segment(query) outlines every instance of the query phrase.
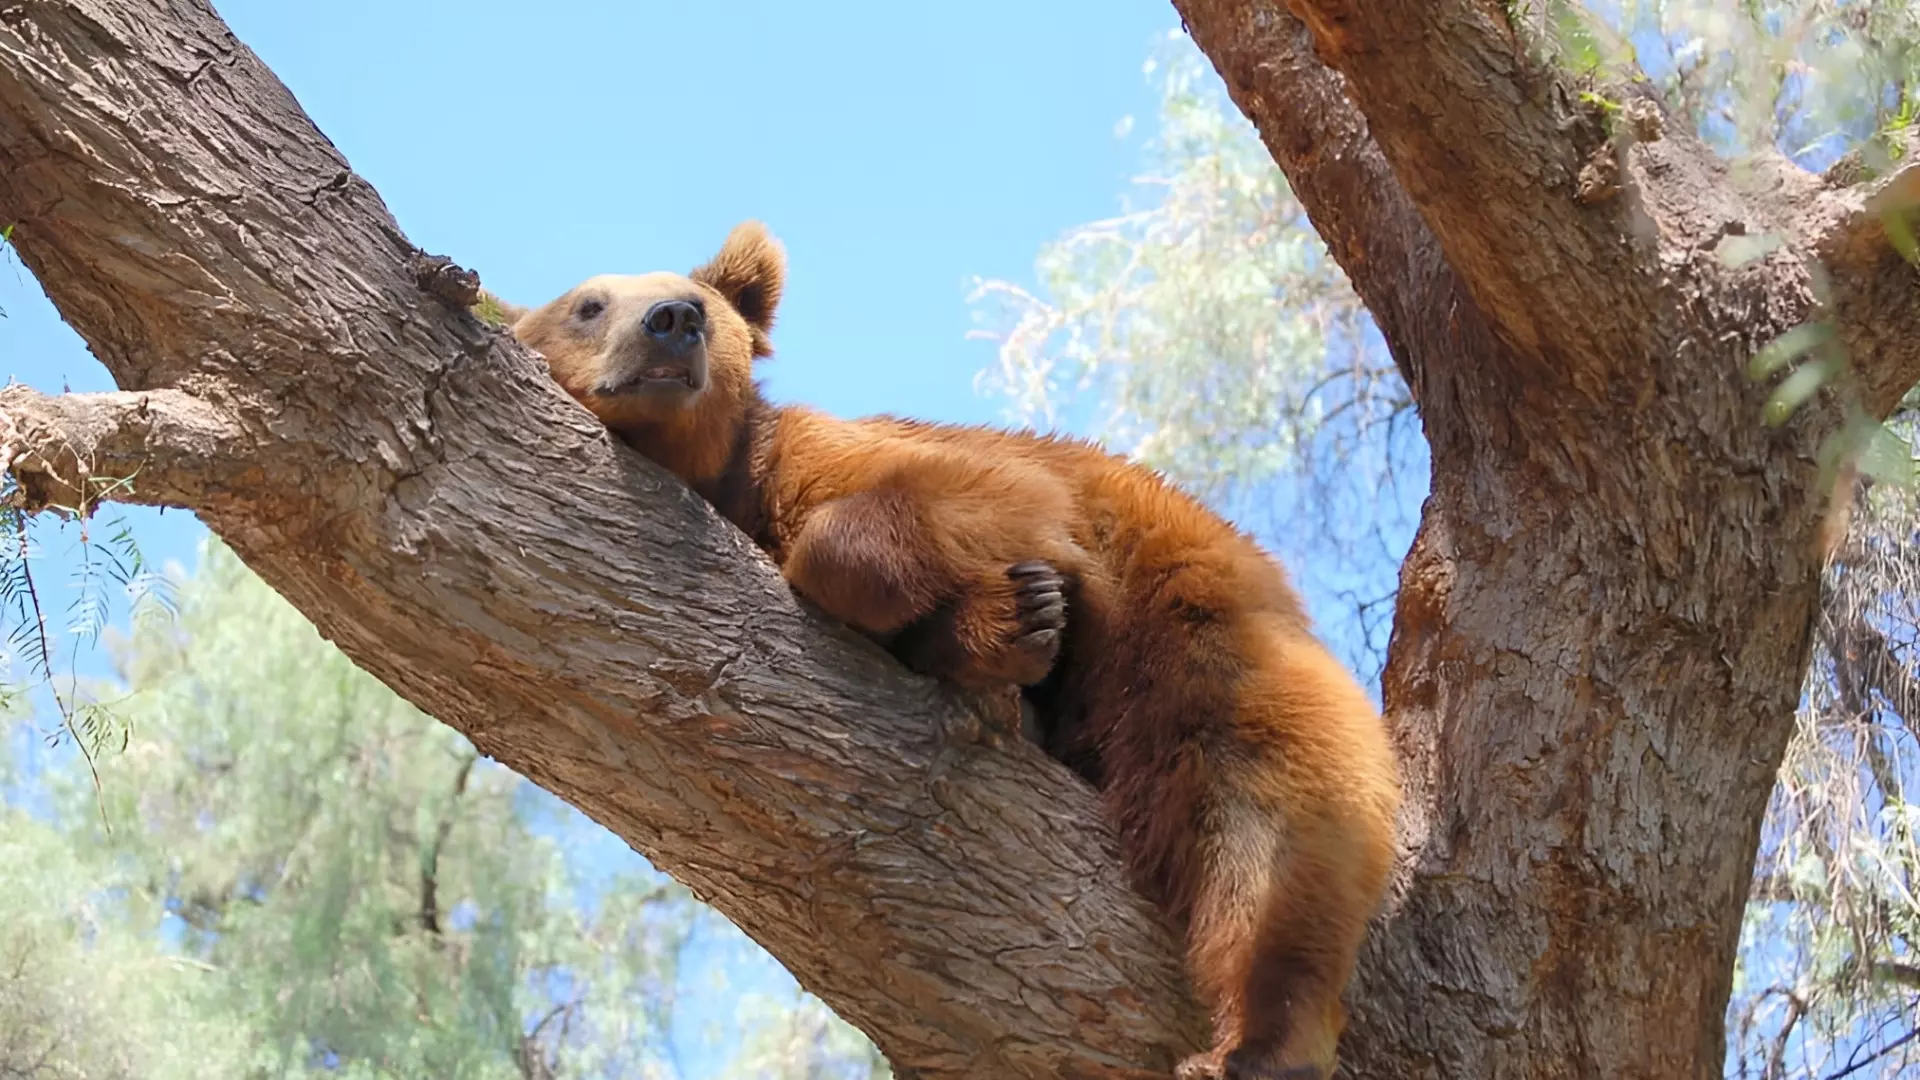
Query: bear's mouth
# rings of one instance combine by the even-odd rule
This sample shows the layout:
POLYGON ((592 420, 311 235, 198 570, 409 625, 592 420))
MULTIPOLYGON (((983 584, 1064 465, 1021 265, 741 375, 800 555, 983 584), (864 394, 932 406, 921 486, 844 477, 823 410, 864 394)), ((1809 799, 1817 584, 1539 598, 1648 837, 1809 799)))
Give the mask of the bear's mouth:
POLYGON ((678 383, 689 388, 693 387, 693 376, 690 368, 659 365, 645 368, 640 372, 638 383, 678 383))
POLYGON ((704 389, 703 373, 694 366, 673 364, 650 364, 603 380, 592 389, 595 394, 603 397, 664 395, 677 396, 704 389))
POLYGON ((616 342, 596 360, 601 373, 593 392, 604 397, 652 398, 662 407, 684 405, 709 386, 711 371, 703 340, 693 337, 674 346, 651 340, 616 342))

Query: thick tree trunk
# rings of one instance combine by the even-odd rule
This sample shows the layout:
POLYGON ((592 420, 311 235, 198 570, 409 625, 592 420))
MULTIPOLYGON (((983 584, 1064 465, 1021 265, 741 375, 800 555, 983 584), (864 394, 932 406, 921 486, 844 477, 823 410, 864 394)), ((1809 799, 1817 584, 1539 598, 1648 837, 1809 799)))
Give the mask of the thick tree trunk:
POLYGON ((1863 191, 1835 192, 1785 161, 1765 160, 1744 186, 1655 103, 1620 88, 1631 122, 1615 130, 1576 109, 1554 73, 1531 68, 1497 4, 1176 0, 1379 322, 1418 400, 1432 451, 1432 491, 1405 567, 1383 693, 1410 772, 1404 890, 1368 945, 1346 1055, 1352 1075, 1370 1077, 1709 1077, 1724 1067, 1723 1017, 1758 832, 1799 694, 1816 594, 1823 495, 1814 454, 1840 414, 1834 399, 1777 429, 1761 422, 1768 389, 1745 374, 1754 351, 1803 321, 1831 318, 1848 344, 1869 407, 1881 415, 1920 372, 1913 271, 1885 245, 1863 191), (1719 256, 1722 237, 1772 233, 1786 249, 1736 269, 1719 256), (1822 314, 1809 279, 1816 255, 1835 273, 1835 303, 1822 314))
MULTIPOLYGON (((418 289, 412 250, 375 197, 202 0, 0 0, 0 211, 21 256, 126 393, 52 398, 17 389, 0 394, 0 458, 32 505, 73 501, 80 476, 135 477, 132 498, 190 507, 357 661, 490 754, 585 810, 726 913, 914 1076, 1124 1076, 1164 1070, 1200 1036, 1167 934, 1122 882, 1090 791, 1029 748, 970 741, 968 713, 848 634, 800 611, 770 566, 682 486, 612 443, 547 381, 538 361, 418 289)), ((1883 411, 1920 371, 1914 284, 1864 208, 1872 191, 1834 191, 1778 162, 1742 190, 1682 131, 1629 147, 1571 109, 1553 74, 1529 69, 1496 5, 1180 0, 1180 7, 1377 317, 1419 400, 1433 449, 1433 495, 1407 567, 1385 694, 1410 765, 1405 872, 1356 985, 1348 1071, 1362 1077, 1706 1076, 1720 1069, 1721 1017, 1755 837, 1801 675, 1818 562, 1816 445, 1838 415, 1832 403, 1769 429, 1743 368, 1756 347, 1815 313, 1807 260, 1824 255, 1834 277, 1830 319, 1852 351, 1869 408, 1883 411), (1715 254, 1723 235, 1768 231, 1789 242, 1766 260, 1731 270, 1715 254)))

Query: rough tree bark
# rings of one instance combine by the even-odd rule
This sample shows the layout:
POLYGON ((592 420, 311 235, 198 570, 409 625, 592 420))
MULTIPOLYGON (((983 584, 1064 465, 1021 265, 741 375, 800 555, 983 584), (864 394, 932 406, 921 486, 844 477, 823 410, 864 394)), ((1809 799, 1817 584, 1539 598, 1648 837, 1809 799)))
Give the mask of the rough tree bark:
MULTIPOLYGON (((1163 1070, 1200 1036, 1166 932, 1123 885, 1089 791, 1029 748, 972 742, 972 715, 848 634, 800 610, 767 562, 672 479, 618 447, 547 381, 537 360, 419 290, 412 250, 376 197, 202 0, 0 0, 0 222, 15 223, 15 248, 124 392, 51 398, 15 388, 0 395, 0 460, 35 504, 73 502, 81 476, 135 477, 132 498, 190 507, 355 660, 490 754, 588 812, 741 925, 912 1076, 1125 1076, 1163 1070)), ((1833 190, 1779 162, 1739 183, 1683 132, 1646 115, 1637 143, 1578 112, 1554 75, 1530 68, 1496 4, 1178 1, 1376 317, 1419 400, 1433 450, 1433 491, 1404 579, 1385 694, 1410 767, 1406 870, 1356 985, 1348 1072, 1364 1077, 1703 1076, 1718 1072, 1732 952, 1761 813, 1790 724, 1814 597, 1820 496, 1812 451, 1838 415, 1831 402, 1778 430, 1757 422, 1765 392, 1742 374, 1753 349, 1816 313, 1808 260, 1833 267, 1831 318, 1852 351, 1868 408, 1882 412, 1920 373, 1914 280, 1879 234, 1865 190, 1833 190), (1716 258, 1721 237, 1780 231, 1788 247, 1736 270, 1716 258)))
POLYGON ((1611 88, 1627 117, 1614 126, 1583 110, 1561 76, 1533 65, 1502 4, 1397 0, 1175 0, 1376 318, 1417 400, 1432 450, 1432 490, 1405 566, 1383 693, 1409 768, 1408 861, 1393 909, 1373 935, 1353 997, 1358 1015, 1346 1049, 1351 1074, 1369 1077, 1717 1077, 1734 956, 1762 815, 1792 725, 1816 597, 1823 498, 1814 453, 1842 415, 1834 394, 1781 429, 1760 422, 1768 387, 1746 377, 1752 353, 1785 330, 1826 317, 1847 347, 1866 409, 1882 416, 1920 375, 1920 299, 1913 270, 1888 247, 1876 211, 1913 203, 1911 170, 1869 188, 1838 190, 1780 158, 1734 173, 1636 87, 1611 88), (1725 236, 1779 235, 1783 249, 1737 268, 1721 257, 1725 236), (1814 263, 1831 275, 1831 306, 1815 302, 1814 263))

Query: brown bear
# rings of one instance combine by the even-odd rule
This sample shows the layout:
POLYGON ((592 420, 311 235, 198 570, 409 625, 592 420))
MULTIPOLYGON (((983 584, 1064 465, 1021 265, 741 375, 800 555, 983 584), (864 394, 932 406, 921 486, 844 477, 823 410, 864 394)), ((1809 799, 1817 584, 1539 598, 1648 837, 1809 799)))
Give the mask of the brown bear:
POLYGON ((1282 569, 1248 537, 1149 470, 1075 439, 877 417, 850 421, 764 401, 751 373, 755 358, 765 356, 786 270, 783 250, 757 222, 737 226, 713 261, 693 272, 594 277, 533 311, 482 300, 521 342, 544 355, 556 380, 628 444, 679 476, 772 556, 799 595, 890 647, 910 667, 975 688, 1022 686, 1042 719, 1045 747, 1096 785, 1117 827, 1135 884, 1186 929, 1190 977, 1216 1018, 1213 1048, 1182 1063, 1180 1076, 1326 1078, 1347 1018, 1340 1000, 1389 874, 1399 773, 1382 721, 1359 685, 1318 640, 1282 569))

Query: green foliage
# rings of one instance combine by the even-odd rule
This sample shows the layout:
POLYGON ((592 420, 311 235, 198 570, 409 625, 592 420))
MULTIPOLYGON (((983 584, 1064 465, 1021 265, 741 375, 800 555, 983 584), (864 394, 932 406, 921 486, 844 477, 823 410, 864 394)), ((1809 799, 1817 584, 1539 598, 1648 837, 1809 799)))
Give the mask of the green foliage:
MULTIPOLYGON (((1007 281, 977 281, 972 300, 991 329, 979 335, 999 342, 998 364, 986 373, 985 385, 1010 397, 1019 421, 1054 424, 1063 394, 1091 392, 1101 401, 1100 433, 1119 448, 1201 490, 1256 483, 1301 461, 1301 448, 1335 411, 1357 406, 1371 418, 1398 406, 1405 398, 1368 391, 1336 399, 1320 384, 1332 355, 1352 359, 1361 308, 1249 124, 1212 85, 1213 76, 1198 53, 1179 39, 1146 68, 1161 84, 1161 134, 1151 148, 1153 172, 1140 182, 1150 202, 1114 218, 1078 227, 1042 249, 1035 267, 1045 298, 1007 281)), ((1327 384, 1344 391, 1350 384, 1334 378, 1327 384)))
POLYGON ((1597 92, 1591 91, 1581 91, 1578 96, 1580 101, 1604 116, 1611 122, 1625 109, 1623 104, 1597 92))
POLYGON ((1530 38, 1535 61, 1543 66, 1554 65, 1567 72, 1589 78, 1618 70, 1623 71, 1635 63, 1634 51, 1630 42, 1577 0, 1533 0, 1519 19, 1516 29, 1530 38))
POLYGON ((482 289, 472 308, 472 313, 483 322, 494 328, 505 328, 512 321, 506 308, 498 297, 482 289))
MULTIPOLYGON (((21 494, 16 477, 0 477, 0 506, 11 535, 0 539, 0 627, 5 633, 8 650, 6 670, 0 672, 0 701, 14 701, 35 685, 50 690, 61 724, 50 734, 50 742, 70 741, 82 754, 99 801, 101 794, 96 757, 113 744, 124 747, 128 734, 126 723, 110 702, 83 695, 75 675, 78 657, 95 646, 117 601, 126 604, 135 625, 173 615, 172 581, 148 565, 123 517, 115 513, 97 521, 103 500, 132 488, 132 478, 90 477, 78 506, 49 506, 50 514, 30 515, 20 508, 21 494), (67 605, 64 629, 53 624, 35 566, 48 535, 64 536, 69 526, 77 533, 78 562, 66 583, 73 598, 67 605), (10 664, 15 657, 25 661, 29 681, 16 681, 10 664), (56 670, 64 657, 64 672, 56 670)), ((104 802, 97 803, 104 821, 104 802)))
POLYGON ((1909 720, 1920 707, 1914 652, 1920 641, 1920 487, 1911 482, 1916 469, 1913 413, 1904 413, 1890 428, 1903 451, 1880 464, 1898 483, 1863 481, 1853 502, 1850 528, 1827 569, 1812 659, 1795 733, 1780 773, 1756 865, 1756 878, 1729 1020, 1739 1069, 1763 1076, 1827 1076, 1853 1061, 1872 1060, 1877 1076, 1902 1075, 1920 1062, 1919 1045, 1897 1041, 1910 1027, 1920 969, 1912 960, 1920 931, 1920 843, 1916 843, 1917 808, 1906 795, 1920 775, 1920 753, 1909 720))
POLYGON ((1620 32, 1632 34, 1641 47, 1607 65, 1614 75, 1636 61, 1655 79, 1673 107, 1705 136, 1734 158, 1761 148, 1778 146, 1789 153, 1831 156, 1898 127, 1919 58, 1920 22, 1909 0, 1737 0, 1625 0, 1606 20, 1620 32))
POLYGON ((731 1068, 740 1077, 787 1077, 809 1080, 828 1074, 880 1078, 892 1075, 884 1058, 862 1034, 839 1020, 820 1000, 796 991, 781 998, 766 994, 745 995, 740 1004, 741 1016, 752 1028, 731 1068))
MULTIPOLYGON (((590 1077, 675 1075, 667 1047, 683 947, 697 930, 737 947, 747 943, 670 881, 638 864, 587 887, 541 819, 564 817, 556 801, 478 755, 462 736, 418 712, 329 646, 300 615, 215 544, 179 600, 179 618, 137 624, 129 639, 107 632, 125 686, 116 709, 136 733, 123 752, 99 760, 105 828, 82 769, 11 770, 0 853, 11 882, 0 894, 0 959, 17 959, 13 981, 0 983, 0 1076, 51 1046, 60 1076, 590 1077)), ((874 1077, 865 1041, 823 1011, 811 1022, 828 1044, 795 1060, 813 1075, 874 1077)), ((763 1041, 799 1019, 764 1016, 746 1033, 763 1041)))
POLYGON ((192 957, 158 951, 126 920, 104 909, 114 901, 97 893, 98 862, 93 853, 77 849, 58 828, 10 810, 0 831, 0 866, 7 867, 0 893, 0 1075, 65 1080, 185 1080, 245 1076, 245 1033, 225 1023, 220 1007, 227 992, 225 973, 192 957))

